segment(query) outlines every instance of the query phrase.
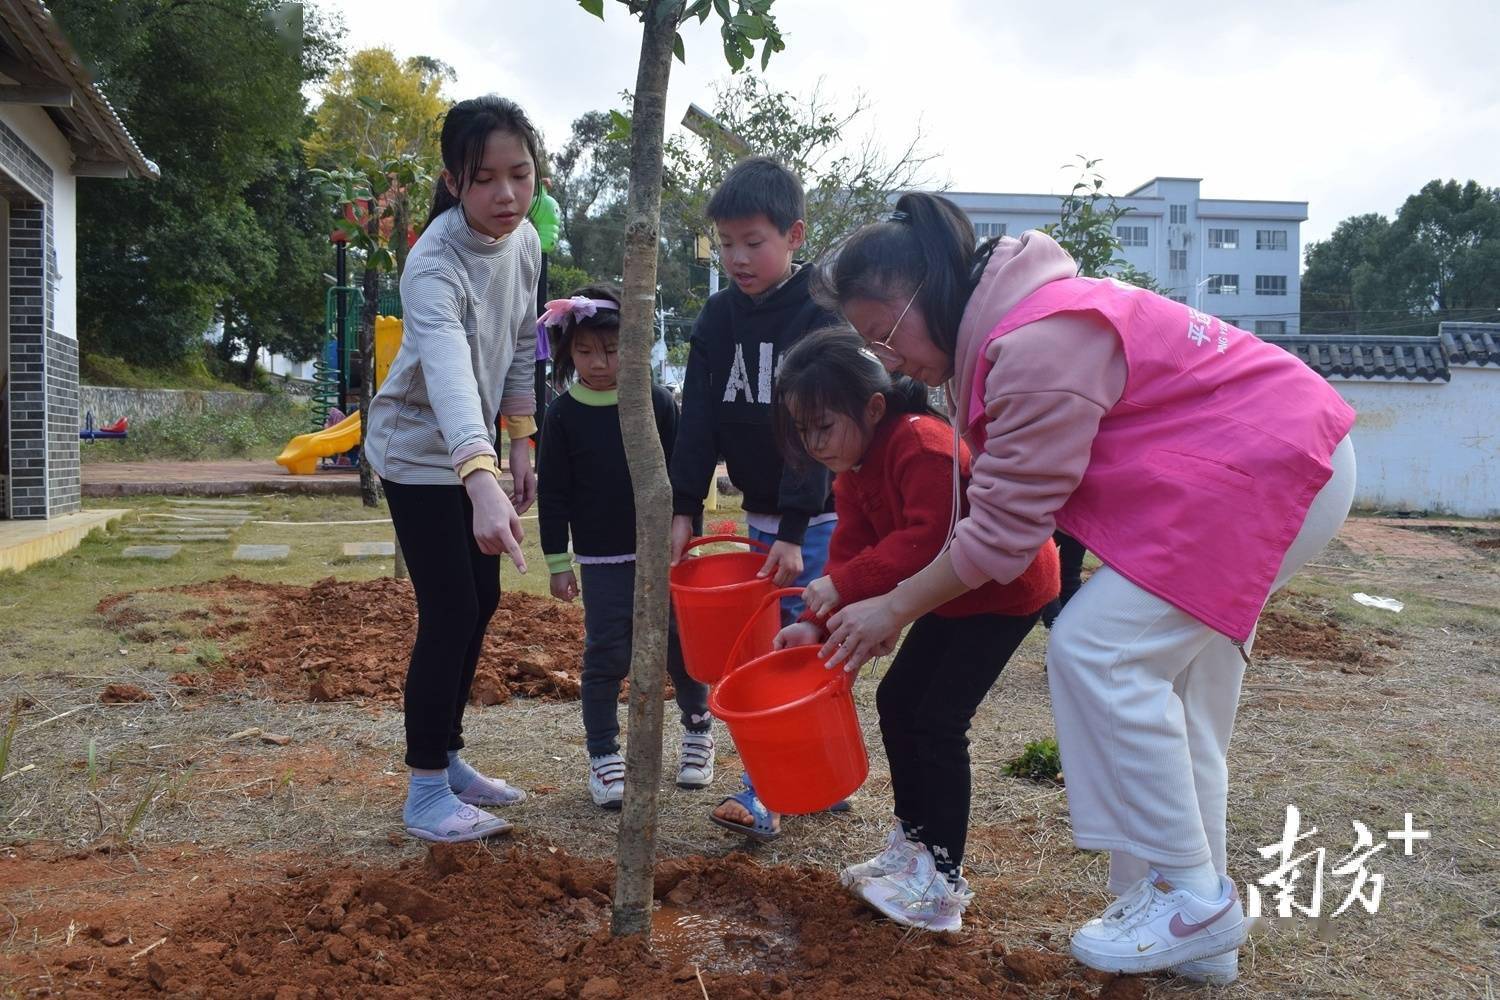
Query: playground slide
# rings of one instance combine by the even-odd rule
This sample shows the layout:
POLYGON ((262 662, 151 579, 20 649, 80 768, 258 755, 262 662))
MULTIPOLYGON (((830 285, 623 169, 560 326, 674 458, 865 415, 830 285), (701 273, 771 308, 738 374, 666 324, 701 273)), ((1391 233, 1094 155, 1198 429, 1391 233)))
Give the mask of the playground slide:
POLYGON ((361 429, 360 413, 356 411, 342 421, 322 431, 299 435, 290 441, 276 460, 293 475, 309 475, 315 473, 319 459, 345 453, 359 444, 361 429))

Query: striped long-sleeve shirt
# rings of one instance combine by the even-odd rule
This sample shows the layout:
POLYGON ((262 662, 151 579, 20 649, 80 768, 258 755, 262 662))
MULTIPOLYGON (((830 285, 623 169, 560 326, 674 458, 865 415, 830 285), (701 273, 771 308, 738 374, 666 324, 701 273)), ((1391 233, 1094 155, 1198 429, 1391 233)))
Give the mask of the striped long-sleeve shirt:
POLYGON ((404 316, 402 345, 370 409, 364 456, 380 477, 408 485, 458 485, 457 467, 479 454, 495 455, 496 422, 499 415, 534 414, 535 297, 541 258, 538 234, 528 220, 501 241, 488 240, 468 227, 460 207, 451 208, 429 223, 408 258, 400 284, 404 316))

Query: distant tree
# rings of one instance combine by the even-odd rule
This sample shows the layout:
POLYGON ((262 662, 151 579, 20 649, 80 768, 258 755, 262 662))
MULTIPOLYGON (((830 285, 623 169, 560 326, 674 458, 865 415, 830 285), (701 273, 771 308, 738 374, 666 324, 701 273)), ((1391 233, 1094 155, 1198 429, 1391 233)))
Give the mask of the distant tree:
MULTIPOLYGON (((1390 221, 1376 212, 1351 217, 1340 222, 1328 239, 1309 243, 1304 251, 1305 267, 1301 283, 1301 331, 1305 333, 1355 331, 1362 327, 1362 310, 1356 299, 1356 287, 1361 289, 1360 298, 1378 297, 1382 303, 1392 303, 1393 297, 1379 287, 1381 260, 1391 229, 1390 221)), ((1384 313, 1388 318, 1401 310, 1384 313)))
POLYGON ((338 32, 314 10, 273 0, 216 0, 212 5, 166 0, 57 0, 49 6, 140 145, 162 167, 161 181, 82 182, 78 186, 78 326, 82 349, 150 365, 170 363, 196 351, 216 312, 229 297, 244 293, 277 266, 273 239, 247 200, 247 191, 274 171, 283 151, 300 140, 305 110, 302 87, 325 76, 338 54, 338 32))
POLYGON ((1342 221, 1328 240, 1309 244, 1305 254, 1306 268, 1302 284, 1303 331, 1335 330, 1422 335, 1435 334, 1442 320, 1500 320, 1500 188, 1487 188, 1474 181, 1432 180, 1403 203, 1392 223, 1379 214, 1360 215, 1342 221))
POLYGON ((441 160, 438 145, 442 117, 449 103, 442 93, 444 84, 455 79, 452 67, 432 57, 418 56, 399 61, 389 49, 378 47, 353 52, 346 62, 334 68, 321 92, 321 100, 315 112, 316 127, 306 146, 311 163, 321 166, 351 164, 358 155, 382 161, 408 157, 431 164, 441 160))
POLYGON ((244 350, 243 381, 253 380, 255 360, 261 348, 301 361, 316 355, 326 335, 323 329, 325 285, 322 275, 329 265, 331 251, 329 239, 331 202, 304 163, 301 148, 287 144, 244 191, 246 205, 256 220, 253 252, 245 256, 256 266, 226 295, 219 309, 224 331, 219 353, 225 362, 244 350))
MULTIPOLYGON (((928 170, 936 156, 922 148, 924 136, 918 124, 911 133, 888 144, 889 133, 876 133, 870 118, 871 105, 863 93, 841 106, 827 97, 820 85, 804 96, 776 89, 763 77, 745 73, 718 84, 712 112, 714 119, 755 154, 775 157, 799 175, 807 192, 807 255, 812 258, 855 229, 888 211, 892 194, 912 188, 934 186, 928 170)), ((664 212, 687 232, 711 232, 705 213, 707 202, 727 171, 747 153, 732 139, 722 134, 676 133, 665 146, 667 185, 664 212)))

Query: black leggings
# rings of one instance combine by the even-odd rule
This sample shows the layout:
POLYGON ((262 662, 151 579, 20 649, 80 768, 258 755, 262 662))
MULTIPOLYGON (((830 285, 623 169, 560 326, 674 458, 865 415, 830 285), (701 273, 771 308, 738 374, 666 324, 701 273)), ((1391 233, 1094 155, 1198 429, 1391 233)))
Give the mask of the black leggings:
POLYGON ((1014 616, 991 614, 949 619, 929 613, 913 624, 876 693, 882 735, 888 757, 897 818, 931 850, 943 871, 955 870, 962 863, 967 837, 971 788, 968 731, 977 708, 1020 643, 1033 627, 1040 615, 1014 616))
POLYGON ((1053 539, 1058 548, 1061 576, 1061 593, 1042 612, 1042 621, 1049 628, 1075 593, 1080 589, 1082 582, 1081 572, 1086 550, 1083 544, 1060 530, 1054 532, 1053 539))
POLYGON ((463 486, 408 485, 382 480, 395 530, 410 574, 418 608, 418 625, 405 684, 404 710, 407 742, 406 765, 421 769, 440 769, 448 767, 447 751, 463 748, 462 721, 488 624, 499 603, 499 557, 482 554, 473 535, 473 507, 463 486))

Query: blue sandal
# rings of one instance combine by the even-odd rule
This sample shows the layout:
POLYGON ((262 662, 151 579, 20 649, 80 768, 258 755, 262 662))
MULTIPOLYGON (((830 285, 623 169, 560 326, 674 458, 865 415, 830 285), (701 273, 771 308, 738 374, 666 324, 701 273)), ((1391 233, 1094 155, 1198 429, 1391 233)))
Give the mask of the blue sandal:
POLYGON ((715 824, 750 838, 760 843, 767 843, 781 836, 775 818, 759 799, 755 792, 748 774, 741 774, 741 781, 744 787, 740 792, 722 799, 719 806, 731 801, 738 804, 754 817, 754 823, 749 825, 732 821, 711 813, 710 820, 715 824))

